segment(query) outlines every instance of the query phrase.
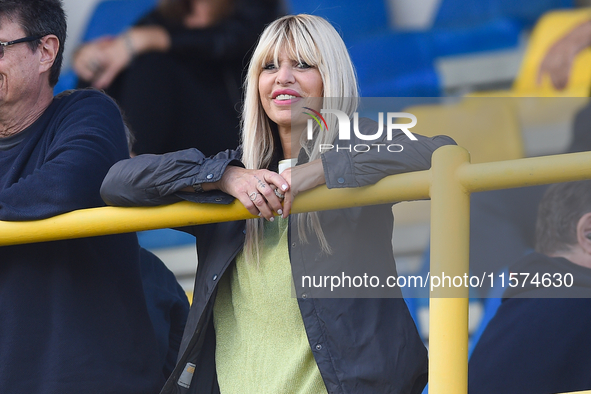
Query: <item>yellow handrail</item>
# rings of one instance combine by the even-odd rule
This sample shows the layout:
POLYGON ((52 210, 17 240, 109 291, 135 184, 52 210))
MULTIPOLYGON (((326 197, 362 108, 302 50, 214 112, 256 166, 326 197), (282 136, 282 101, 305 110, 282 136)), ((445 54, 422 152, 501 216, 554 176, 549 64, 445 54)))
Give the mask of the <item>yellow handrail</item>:
MULTIPOLYGON (((591 152, 522 159, 491 163, 470 164, 468 151, 458 146, 445 146, 434 152, 431 170, 390 176, 373 185, 361 188, 329 190, 324 186, 299 195, 293 209, 293 213, 431 198, 431 274, 462 275, 468 272, 469 230, 469 197, 472 192, 541 184, 591 179, 591 152)), ((183 226, 244 219, 252 217, 237 201, 227 206, 182 202, 166 206, 155 207, 121 208, 109 207, 81 210, 38 221, 24 222, 0 222, 0 246, 129 232, 159 228, 183 226)), ((431 293, 429 389, 430 393, 446 393, 467 394, 468 332, 468 290, 464 288, 448 290, 439 288, 431 293)))
POLYGON ((565 394, 591 394, 591 390, 586 390, 584 391, 580 391, 564 393, 565 394))
MULTIPOLYGON (((17 222, 0 221, 0 246, 59 240, 147 230, 160 228, 177 227, 254 218, 237 200, 228 205, 212 204, 197 204, 189 202, 181 202, 165 206, 124 208, 118 207, 109 207, 95 208, 76 211, 41 220, 17 222)), ((387 177, 374 185, 353 189, 341 189, 329 190, 324 186, 308 192, 300 193, 291 212, 296 213, 386 203, 394 201, 429 199, 430 170, 387 177)))

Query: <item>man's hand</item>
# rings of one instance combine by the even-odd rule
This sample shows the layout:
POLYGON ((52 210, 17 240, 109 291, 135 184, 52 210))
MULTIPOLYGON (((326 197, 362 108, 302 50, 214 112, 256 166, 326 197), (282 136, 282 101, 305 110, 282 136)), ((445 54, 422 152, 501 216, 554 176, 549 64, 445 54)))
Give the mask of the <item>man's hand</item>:
POLYGON ((104 46, 99 54, 101 61, 101 66, 98 73, 95 74, 95 78, 91 82, 92 86, 99 89, 104 89, 109 87, 114 80, 129 64, 133 58, 134 53, 129 46, 130 38, 124 35, 120 35, 115 39, 110 41, 110 45, 104 46))
POLYGON ((73 64, 73 68, 78 77, 83 80, 90 83, 97 78, 103 66, 103 52, 106 47, 109 46, 113 38, 109 37, 104 37, 85 44, 78 49, 74 55, 73 64))
POLYGON ((159 26, 145 26, 131 28, 115 38, 111 37, 103 37, 83 45, 74 56, 74 70, 81 79, 88 82, 94 87, 100 89, 108 88, 113 81, 131 62, 134 56, 147 52, 153 51, 166 52, 170 47, 170 38, 166 30, 159 26))

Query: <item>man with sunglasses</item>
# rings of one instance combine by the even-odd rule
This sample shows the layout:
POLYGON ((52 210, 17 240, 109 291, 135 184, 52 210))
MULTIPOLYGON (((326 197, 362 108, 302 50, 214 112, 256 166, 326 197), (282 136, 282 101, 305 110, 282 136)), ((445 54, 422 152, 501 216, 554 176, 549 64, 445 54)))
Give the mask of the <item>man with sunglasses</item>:
MULTIPOLYGON (((140 277, 139 252, 135 233, 100 237, 0 247, 0 393, 122 393, 156 393, 164 382, 153 328, 149 318, 140 277)), ((53 97, 53 88, 58 80, 66 35, 65 17, 60 0, 0 0, 0 221, 42 219, 73 210, 102 206, 99 190, 104 174, 116 162, 129 156, 121 113, 113 101, 100 92, 88 90, 53 97)))

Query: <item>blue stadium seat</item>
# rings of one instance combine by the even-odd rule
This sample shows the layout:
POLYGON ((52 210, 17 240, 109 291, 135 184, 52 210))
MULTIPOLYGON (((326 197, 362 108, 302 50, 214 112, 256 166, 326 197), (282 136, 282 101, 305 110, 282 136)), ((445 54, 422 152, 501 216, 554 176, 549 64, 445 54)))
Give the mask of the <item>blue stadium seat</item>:
POLYGON ((84 35, 82 39, 83 42, 91 40, 106 35, 117 35, 135 22, 157 4, 157 0, 103 0, 98 3, 89 21, 84 35))
POLYGON ((433 56, 433 47, 429 36, 422 33, 399 33, 393 34, 392 32, 373 36, 346 43, 357 72, 362 97, 437 97, 441 95, 439 79, 434 67, 433 56))
POLYGON ((59 78, 58 82, 53 90, 55 95, 62 92, 66 90, 73 89, 77 86, 77 77, 75 73, 71 70, 62 71, 59 78))
POLYGON ((551 10, 559 8, 571 8, 575 5, 573 0, 522 0, 518 1, 512 0, 442 0, 434 21, 434 27, 451 27, 463 24, 473 25, 480 24, 504 18, 514 20, 526 27, 532 27, 541 15, 551 10))
POLYGON ((145 248, 150 250, 194 244, 196 239, 193 235, 176 230, 170 229, 158 229, 156 230, 142 231, 137 233, 140 245, 145 248))
POLYGON ((359 73, 359 81, 362 95, 366 97, 412 97, 422 97, 437 96, 441 94, 439 80, 434 67, 435 59, 439 57, 481 52, 515 47, 524 28, 530 27, 546 11, 557 8, 573 8, 574 0, 442 0, 437 11, 433 26, 430 30, 410 33, 394 30, 389 25, 389 11, 386 6, 386 0, 368 0, 361 2, 357 0, 287 0, 289 13, 309 13, 325 17, 340 31, 359 73))
POLYGON ((574 8, 574 0, 524 0, 520 1, 510 0, 442 0, 434 20, 432 30, 434 41, 435 56, 447 56, 459 54, 472 53, 515 47, 518 43, 520 33, 525 29, 531 28, 542 14, 557 8, 574 8))
POLYGON ((422 33, 395 33, 389 26, 389 11, 384 0, 288 0, 288 9, 291 14, 306 13, 321 16, 330 21, 341 34, 349 50, 358 73, 361 94, 365 97, 410 97, 414 96, 423 97, 440 96, 439 80, 434 69, 432 43, 429 37, 422 33))
POLYGON ((386 32, 390 29, 389 24, 389 13, 384 0, 368 0, 364 1, 350 0, 287 0, 289 13, 294 14, 304 13, 322 16, 331 22, 343 36, 345 41, 366 35, 386 32))
POLYGON ((519 39, 524 27, 521 23, 515 20, 507 18, 500 18, 496 19, 477 23, 451 25, 447 27, 435 27, 429 31, 432 38, 432 46, 433 50, 432 55, 435 58, 446 56, 475 53, 516 47, 519 43, 519 39))

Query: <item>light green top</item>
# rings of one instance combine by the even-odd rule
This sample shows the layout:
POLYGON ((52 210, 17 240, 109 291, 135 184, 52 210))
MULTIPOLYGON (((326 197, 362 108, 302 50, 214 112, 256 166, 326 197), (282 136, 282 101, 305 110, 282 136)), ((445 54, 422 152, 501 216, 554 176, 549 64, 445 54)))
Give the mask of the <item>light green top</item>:
POLYGON ((255 263, 247 264, 242 253, 237 257, 236 264, 221 278, 214 307, 214 322, 216 337, 216 365, 219 385, 222 394, 306 394, 327 393, 309 344, 297 301, 292 295, 292 279, 288 251, 288 240, 287 236, 288 220, 277 217, 274 222, 265 222, 264 239, 259 266, 255 263))

